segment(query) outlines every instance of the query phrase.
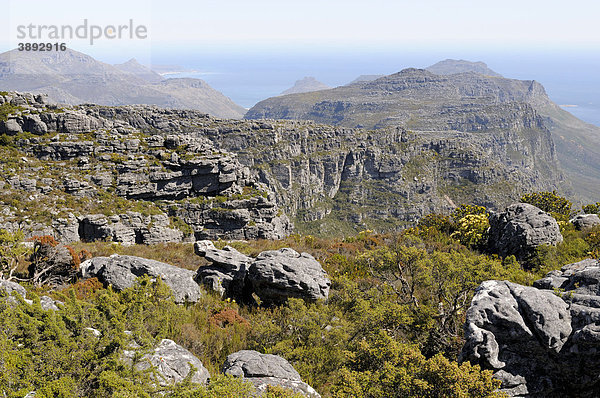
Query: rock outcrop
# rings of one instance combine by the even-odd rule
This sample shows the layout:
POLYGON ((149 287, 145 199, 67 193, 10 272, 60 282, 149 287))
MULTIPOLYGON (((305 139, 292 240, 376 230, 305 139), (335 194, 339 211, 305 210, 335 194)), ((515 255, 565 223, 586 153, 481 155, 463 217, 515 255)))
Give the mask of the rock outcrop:
POLYGON ((276 251, 266 251, 259 254, 254 262, 250 265, 246 279, 252 290, 265 304, 281 304, 291 297, 301 298, 307 301, 315 301, 319 299, 327 299, 331 283, 321 264, 310 255, 306 253, 301 254, 290 248, 284 248, 276 251))
POLYGON ((264 305, 275 305, 283 303, 290 297, 301 298, 307 301, 315 301, 321 299, 327 299, 331 282, 319 262, 306 252, 301 254, 289 248, 284 248, 279 250, 262 252, 255 258, 245 256, 227 245, 223 250, 216 249, 210 241, 195 242, 195 252, 206 259, 212 264, 199 268, 196 275, 196 280, 222 295, 242 301, 253 301, 252 294, 256 295, 264 305))
MULTIPOLYGON (((166 386, 176 384, 184 380, 189 374, 193 367, 195 371, 190 380, 192 383, 205 384, 211 376, 201 361, 190 352, 173 341, 168 339, 163 339, 153 351, 145 355, 135 363, 136 369, 142 371, 153 367, 156 371, 156 381, 162 386, 166 386)), ((131 350, 125 350, 124 355, 124 359, 129 362, 132 361, 135 355, 135 351, 131 350)))
POLYGON ((492 213, 489 218, 490 224, 488 245, 491 252, 499 254, 502 257, 513 255, 518 259, 525 259, 537 247, 541 245, 555 245, 563 240, 558 224, 554 218, 540 209, 532 205, 524 203, 519 203, 509 206, 504 212, 498 213, 492 213))
POLYGON ((595 397, 600 394, 600 386, 597 381, 597 376, 600 371, 598 352, 600 345, 600 329, 597 324, 600 317, 600 262, 591 259, 564 266, 561 270, 551 272, 544 278, 535 282, 533 288, 500 281, 486 281, 479 287, 468 311, 465 327, 466 343, 462 352, 462 360, 468 360, 494 372, 494 377, 502 380, 502 390, 512 397, 562 397, 566 396, 595 397))
POLYGON ((316 398, 320 396, 312 387, 302 381, 301 377, 289 362, 280 356, 268 354, 262 354, 256 351, 248 350, 242 350, 228 356, 223 366, 223 373, 237 377, 242 377, 252 382, 260 394, 267 390, 267 386, 281 386, 292 390, 306 396, 316 398))
POLYGON ((569 221, 577 228, 575 229, 581 230, 594 227, 595 226, 600 225, 600 217, 596 214, 581 214, 576 216, 569 221))
POLYGON ((95 257, 82 263, 80 267, 82 278, 89 278, 95 277, 106 286, 111 286, 117 290, 123 290, 134 286, 138 277, 145 275, 155 278, 160 278, 171 289, 175 303, 197 302, 201 296, 201 292, 199 286, 193 279, 195 272, 153 260, 132 256, 113 255, 110 257, 95 257))
POLYGON ((1 165, 6 182, 2 181, 4 195, 24 195, 25 202, 35 202, 26 218, 14 204, 0 214, 0 227, 10 230, 23 229, 28 236, 50 234, 63 242, 109 240, 125 244, 142 243, 146 244, 188 241, 199 239, 276 239, 285 237, 291 232, 292 224, 276 203, 273 194, 248 168, 240 163, 235 154, 216 147, 209 139, 197 133, 198 125, 216 120, 198 112, 170 110, 148 107, 111 108, 95 106, 63 108, 47 104, 44 99, 27 94, 4 93, 0 96, 7 107, 6 122, 18 126, 13 135, 25 131, 33 133, 26 139, 15 139, 22 156, 16 159, 20 172, 1 165), (56 207, 55 199, 69 204, 56 207), (31 130, 32 120, 40 125, 31 130))
POLYGON ((210 265, 199 268, 195 276, 195 280, 224 297, 232 298, 241 302, 248 299, 245 287, 246 281, 245 279, 250 265, 254 259, 239 252, 235 249, 229 246, 225 246, 222 250, 216 249, 214 245, 211 241, 206 240, 195 242, 194 247, 195 253, 209 261, 210 265))

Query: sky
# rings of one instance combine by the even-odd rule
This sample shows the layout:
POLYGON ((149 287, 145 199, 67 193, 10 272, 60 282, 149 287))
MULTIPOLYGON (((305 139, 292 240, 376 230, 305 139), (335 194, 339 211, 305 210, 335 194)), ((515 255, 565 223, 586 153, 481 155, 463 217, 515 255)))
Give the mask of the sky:
POLYGON ((490 67, 506 77, 537 80, 543 83, 552 98, 560 104, 577 104, 581 118, 600 125, 600 18, 600 2, 596 0, 476 0, 343 0, 117 0, 88 1, 78 0, 0 0, 0 52, 16 48, 23 40, 18 37, 18 26, 70 26, 74 29, 85 23, 103 28, 131 24, 146 28, 146 38, 96 39, 92 46, 89 39, 47 40, 53 42, 66 42, 67 46, 111 64, 121 63, 133 58, 146 65, 177 65, 196 72, 188 76, 201 78, 243 106, 250 107, 259 100, 278 94, 303 76, 313 76, 331 86, 345 84, 361 74, 390 74, 407 67, 424 67, 446 58, 487 62, 490 67))
POLYGON ((181 51, 250 51, 259 49, 324 51, 347 48, 466 48, 529 48, 542 51, 561 48, 600 49, 600 31, 597 26, 600 15, 600 1, 513 0, 494 1, 446 0, 397 1, 317 0, 288 1, 282 0, 129 0, 90 2, 78 0, 0 0, 3 8, 9 9, 0 15, 0 46, 7 49, 18 44, 16 26, 29 24, 44 25, 81 24, 85 18, 92 24, 102 25, 127 23, 131 19, 148 27, 148 38, 144 40, 100 40, 92 47, 85 41, 71 41, 70 46, 94 56, 107 55, 114 57, 136 55, 147 56, 148 51, 160 51, 166 48, 176 48, 181 51))

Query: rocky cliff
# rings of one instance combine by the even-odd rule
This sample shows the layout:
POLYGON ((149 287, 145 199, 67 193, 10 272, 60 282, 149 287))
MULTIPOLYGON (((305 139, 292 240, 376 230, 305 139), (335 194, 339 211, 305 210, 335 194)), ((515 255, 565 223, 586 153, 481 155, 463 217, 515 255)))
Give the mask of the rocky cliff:
MULTIPOLYGON (((291 232, 288 215, 300 231, 341 234, 363 229, 389 230, 412 224, 425 213, 450 209, 461 202, 478 203, 493 208, 508 204, 526 190, 554 189, 561 178, 552 141, 540 118, 525 104, 505 104, 504 119, 489 113, 489 130, 472 132, 448 131, 410 131, 400 128, 383 128, 373 131, 321 125, 312 122, 219 120, 195 111, 171 110, 145 106, 110 107, 91 105, 59 108, 46 105, 41 97, 6 93, 0 97, 4 116, 0 124, 0 133, 4 140, 2 204, 4 224, 14 229, 26 224, 33 233, 51 225, 73 239, 111 239, 128 243, 189 239, 225 239, 276 238, 291 232)), ((472 123, 467 117, 457 127, 472 123)))
POLYGON ((562 187, 565 191, 581 200, 595 201, 600 193, 600 128, 584 123, 555 104, 549 99, 542 85, 532 80, 515 80, 501 77, 484 65, 459 61, 450 61, 437 64, 428 69, 440 74, 434 74, 427 70, 409 69, 371 81, 358 83, 329 90, 270 98, 259 103, 249 110, 245 116, 248 120, 265 118, 307 120, 348 127, 382 128, 396 126, 412 130, 419 130, 479 132, 497 128, 513 130, 524 125, 541 124, 550 131, 556 144, 557 156, 571 185, 562 187))
POLYGON ((23 229, 30 235, 52 234, 64 241, 87 240, 111 240, 128 244, 165 242, 199 238, 253 239, 258 238, 277 239, 289 234, 292 226, 274 201, 272 193, 254 177, 248 168, 239 163, 234 154, 219 150, 205 137, 189 134, 170 134, 169 120, 180 118, 194 124, 213 120, 209 116, 191 111, 163 110, 149 107, 109 108, 94 106, 60 108, 46 105, 43 97, 6 93, 0 97, 5 120, 0 121, 2 144, 0 195, 2 227, 10 230, 23 229))

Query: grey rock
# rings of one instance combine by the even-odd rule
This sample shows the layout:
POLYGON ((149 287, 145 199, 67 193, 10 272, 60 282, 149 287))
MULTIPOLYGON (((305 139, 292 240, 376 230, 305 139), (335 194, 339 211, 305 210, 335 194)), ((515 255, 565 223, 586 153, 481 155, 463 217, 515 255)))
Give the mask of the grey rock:
POLYGON ((218 293, 223 297, 228 297, 233 298, 239 301, 244 301, 244 296, 245 278, 250 264, 254 261, 254 259, 239 252, 235 249, 229 246, 225 246, 222 250, 216 249, 211 241, 204 240, 195 242, 194 249, 196 254, 207 259, 212 264, 198 268, 195 278, 197 282, 218 293))
POLYGON ((51 297, 45 296, 41 296, 40 299, 41 308, 46 311, 51 310, 57 311, 61 309, 57 306, 63 304, 63 303, 57 300, 52 299, 51 297))
POLYGON ((501 379, 503 383, 502 388, 515 392, 524 390, 525 385, 529 392, 548 393, 539 377, 532 381, 532 374, 546 374, 552 371, 556 371, 550 358, 560 354, 572 331, 571 318, 567 303, 550 291, 539 290, 532 287, 526 287, 504 281, 486 281, 478 288, 467 314, 465 329, 466 342, 460 358, 496 371, 495 377, 501 379), (498 373, 501 368, 504 372, 498 373))
POLYGON ((301 377, 289 362, 280 356, 268 354, 262 354, 256 351, 250 350, 242 350, 228 356, 222 368, 224 374, 238 377, 242 377, 252 382, 260 393, 265 392, 268 385, 285 387, 309 397, 320 397, 320 395, 311 387, 302 381, 301 377))
POLYGON ((492 213, 489 218, 490 222, 489 237, 489 249, 503 257, 514 255, 519 259, 525 259, 537 246, 544 245, 555 245, 563 240, 559 227, 555 219, 535 206, 524 203, 510 205, 503 213, 492 213))
POLYGON ((6 280, 0 279, 0 290, 4 291, 9 297, 12 293, 12 292, 16 292, 24 298, 25 298, 27 293, 25 288, 19 284, 18 283, 6 280))
POLYGON ((11 118, 5 121, 0 121, 0 133, 6 134, 9 135, 15 135, 19 133, 22 133, 23 131, 17 120, 11 118))
POLYGON ((39 115, 35 114, 31 114, 27 115, 23 115, 23 128, 24 130, 37 135, 42 135, 47 133, 48 131, 47 125, 42 121, 39 115))
POLYGON ((209 261, 210 265, 197 269, 196 280, 201 283, 225 296, 248 302, 254 300, 250 297, 255 293, 265 305, 281 304, 291 297, 301 298, 308 301, 315 301, 321 299, 327 299, 331 282, 319 262, 307 253, 300 254, 290 248, 286 248, 275 251, 266 251, 259 254, 255 259, 242 254, 228 245, 222 250, 216 249, 211 241, 197 241, 195 245, 195 252, 209 261))
MULTIPOLYGON (((0 291, 4 292, 8 298, 9 302, 17 304, 15 299, 11 296, 13 291, 22 296, 26 303, 31 304, 34 302, 26 298, 27 291, 24 287, 19 284, 15 282, 0 279, 0 291)), ((64 303, 53 299, 47 296, 41 296, 40 299, 41 308, 44 310, 51 310, 58 311, 60 308, 57 306, 64 303)))
POLYGON ((292 249, 285 248, 275 251, 268 251, 260 253, 254 262, 250 265, 246 279, 252 289, 265 304, 278 304, 284 302, 291 297, 301 298, 311 302, 320 299, 327 299, 331 282, 319 262, 307 253, 300 254, 292 249))
POLYGON ((106 286, 110 285, 117 290, 123 290, 131 287, 135 285, 137 276, 148 275, 155 278, 160 277, 166 285, 170 287, 173 295, 174 301, 178 303, 195 302, 199 300, 201 293, 198 285, 193 279, 195 272, 153 260, 130 256, 114 255, 110 257, 96 257, 82 263, 80 267, 82 277, 87 278, 96 277, 106 286))
POLYGON ((600 265, 596 259, 590 259, 566 265, 559 270, 550 272, 542 279, 534 282, 534 287, 526 287, 507 282, 487 281, 480 286, 467 313, 465 328, 466 343, 461 354, 461 359, 480 364, 484 368, 494 370, 494 377, 502 381, 502 391, 510 396, 547 397, 575 396, 582 397, 597 397, 600 393, 597 378, 600 368, 600 265))
MULTIPOLYGON (((190 381, 194 383, 205 384, 211 376, 200 360, 190 352, 173 341, 168 339, 163 339, 155 349, 150 353, 143 356, 135 365, 138 370, 145 370, 154 367, 156 371, 157 382, 162 386, 166 386, 176 384, 186 379, 193 366, 196 370, 190 381)), ((133 356, 133 351, 126 350, 124 354, 125 358, 131 360, 133 356)))
POLYGON ((581 214, 576 216, 569 221, 577 228, 575 229, 581 230, 594 227, 595 226, 600 225, 600 217, 596 214, 581 214))

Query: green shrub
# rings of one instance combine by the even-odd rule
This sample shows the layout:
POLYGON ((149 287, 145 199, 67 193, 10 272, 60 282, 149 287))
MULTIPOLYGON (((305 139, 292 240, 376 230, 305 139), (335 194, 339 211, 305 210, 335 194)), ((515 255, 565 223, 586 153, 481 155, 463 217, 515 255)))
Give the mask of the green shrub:
POLYGON ((537 192, 524 195, 520 198, 521 202, 533 205, 550 214, 558 221, 568 221, 573 214, 572 208, 572 203, 567 199, 558 195, 555 190, 551 192, 546 191, 542 192, 537 192))

